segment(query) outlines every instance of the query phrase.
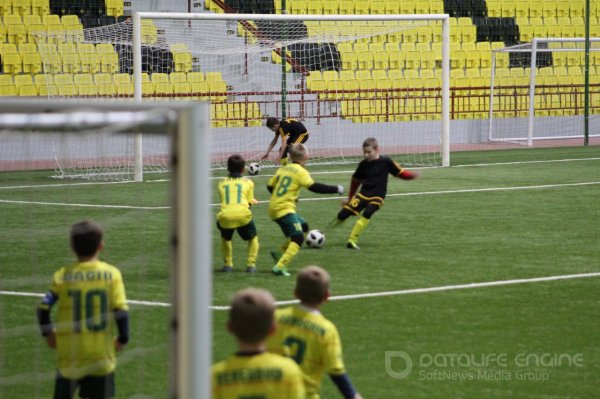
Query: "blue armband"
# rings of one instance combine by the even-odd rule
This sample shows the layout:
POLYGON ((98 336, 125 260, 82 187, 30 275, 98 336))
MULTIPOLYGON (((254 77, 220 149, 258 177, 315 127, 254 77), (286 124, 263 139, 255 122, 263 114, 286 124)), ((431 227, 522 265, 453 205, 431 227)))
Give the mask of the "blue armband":
POLYGON ((347 374, 337 375, 333 375, 329 374, 331 379, 345 399, 352 399, 356 395, 356 391, 353 386, 347 374))

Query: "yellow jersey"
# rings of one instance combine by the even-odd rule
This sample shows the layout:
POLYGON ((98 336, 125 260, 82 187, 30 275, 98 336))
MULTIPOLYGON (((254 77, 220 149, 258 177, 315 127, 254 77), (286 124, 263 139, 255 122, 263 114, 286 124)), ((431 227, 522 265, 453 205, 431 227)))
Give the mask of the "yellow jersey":
POLYGON ((60 373, 66 378, 77 379, 87 375, 103 376, 114 371, 116 364, 114 342, 116 335, 116 327, 113 315, 114 310, 128 310, 124 285, 120 271, 112 265, 97 260, 88 262, 80 262, 60 269, 54 274, 50 290, 58 297, 56 327, 58 366, 60 373))
POLYGON ((299 192, 301 188, 307 188, 314 184, 314 181, 307 170, 301 165, 297 163, 292 163, 278 169, 274 176, 268 181, 268 186, 273 188, 269 205, 269 215, 272 220, 279 219, 287 214, 296 212, 296 203, 299 196, 299 192))
POLYGON ((276 331, 267 341, 268 350, 276 353, 283 354, 292 358, 299 364, 304 374, 307 393, 307 398, 318 399, 323 374, 336 375, 341 375, 346 373, 342 355, 342 346, 338 331, 334 324, 328 320, 319 312, 299 305, 277 310, 275 314, 277 323, 276 331))
POLYGON ((249 398, 272 399, 305 399, 305 391, 302 372, 296 363, 292 360, 273 353, 263 352, 263 353, 247 355, 237 354, 212 366, 212 399, 238 399, 249 398))
POLYGON ((228 177, 219 182, 218 188, 221 204, 220 210, 216 216, 222 228, 233 229, 247 225, 252 219, 252 214, 249 206, 254 202, 254 182, 246 177, 228 177))

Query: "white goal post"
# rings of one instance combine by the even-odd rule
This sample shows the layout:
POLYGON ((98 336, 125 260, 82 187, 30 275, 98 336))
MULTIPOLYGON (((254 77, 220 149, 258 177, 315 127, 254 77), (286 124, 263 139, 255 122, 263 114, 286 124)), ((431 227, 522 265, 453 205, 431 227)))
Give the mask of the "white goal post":
POLYGON ((489 103, 488 134, 489 141, 520 143, 531 147, 536 140, 568 140, 589 137, 600 137, 600 78, 597 69, 600 65, 600 38, 589 38, 588 59, 586 68, 586 38, 535 38, 530 42, 493 50, 492 55, 491 82, 489 103), (509 55, 505 59, 509 64, 497 62, 499 53, 509 55))
MULTIPOLYGON (((190 399, 210 397, 210 371, 212 352, 212 316, 209 307, 212 303, 212 243, 211 224, 205 222, 213 217, 210 210, 211 194, 209 151, 210 145, 208 104, 199 102, 161 103, 136 103, 85 101, 50 102, 33 100, 21 101, 2 101, 0 103, 0 135, 28 143, 33 134, 36 139, 48 135, 77 136, 97 136, 118 135, 131 129, 141 129, 148 135, 158 135, 166 137, 170 145, 169 157, 172 180, 171 225, 164 228, 169 234, 171 246, 171 314, 169 325, 171 338, 170 397, 190 399)), ((35 163, 35 159, 23 160, 23 168, 28 169, 26 163, 35 163)))
MULTIPOLYGON (((312 164, 337 164, 357 161, 364 137, 376 136, 383 152, 406 166, 446 166, 450 165, 449 142, 449 52, 450 22, 447 14, 389 15, 285 15, 139 12, 132 19, 112 25, 86 29, 78 36, 69 33, 37 36, 46 73, 57 70, 55 50, 62 54, 62 71, 54 74, 54 80, 60 79, 52 97, 66 97, 155 101, 207 100, 211 102, 212 146, 210 150, 212 168, 223 168, 228 155, 239 152, 249 161, 259 161, 274 136, 264 125, 268 117, 293 118, 301 121, 308 129, 312 164), (81 72, 64 73, 65 65, 73 59, 80 59, 81 72), (99 66, 89 59, 94 52, 100 59, 99 66), (68 83, 69 79, 78 79, 79 83, 68 83)), ((91 170, 86 159, 77 159, 92 147, 108 152, 96 157, 115 167, 124 176, 131 175, 131 160, 135 158, 135 180, 141 180, 141 172, 167 171, 161 149, 164 143, 138 135, 128 141, 135 150, 121 151, 121 143, 85 145, 75 147, 59 146, 57 160, 67 165, 58 175, 101 178, 102 170, 91 170)), ((261 166, 274 166, 274 153, 261 166)))

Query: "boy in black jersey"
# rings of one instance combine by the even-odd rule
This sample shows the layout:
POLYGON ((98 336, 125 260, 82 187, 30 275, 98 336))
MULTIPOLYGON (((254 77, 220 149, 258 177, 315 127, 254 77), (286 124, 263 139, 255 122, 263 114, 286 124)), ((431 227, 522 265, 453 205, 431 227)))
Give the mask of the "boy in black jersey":
POLYGON ((290 118, 280 120, 274 117, 269 117, 266 121, 266 126, 276 134, 270 143, 265 153, 261 158, 263 160, 267 158, 280 137, 283 140, 281 146, 278 152, 278 156, 276 162, 286 165, 288 160, 287 156, 289 151, 289 147, 293 144, 300 143, 305 143, 308 139, 309 135, 307 129, 300 121, 290 118))
POLYGON ((382 207, 387 190, 388 174, 406 180, 417 178, 417 173, 404 169, 388 157, 380 155, 377 140, 373 138, 366 138, 362 145, 364 158, 359 164, 352 177, 349 193, 349 197, 338 214, 334 223, 339 224, 352 215, 360 216, 354 225, 346 246, 350 249, 360 249, 358 245, 358 237, 368 224, 372 215, 382 207), (360 191, 356 192, 360 185, 360 191))

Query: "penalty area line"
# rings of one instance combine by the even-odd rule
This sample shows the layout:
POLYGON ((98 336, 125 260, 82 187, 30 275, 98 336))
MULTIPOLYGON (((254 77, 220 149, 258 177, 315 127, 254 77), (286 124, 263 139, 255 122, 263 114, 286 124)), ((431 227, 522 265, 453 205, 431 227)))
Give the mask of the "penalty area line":
MULTIPOLYGON (((338 301, 371 298, 432 293, 437 292, 471 289, 513 285, 579 279, 600 277, 600 272, 595 272, 591 273, 587 273, 541 277, 522 279, 515 279, 453 285, 402 290, 346 295, 333 296, 328 299, 330 301, 338 301)), ((128 300, 128 304, 152 307, 170 307, 170 303, 161 302, 132 300, 128 300)), ((23 292, 5 291, 0 291, 0 295, 9 296, 32 297, 43 297, 45 294, 23 292)), ((280 306, 300 303, 298 300, 289 300, 287 301, 277 301, 275 305, 280 306)), ((229 310, 229 306, 214 305, 208 307, 213 310, 229 310)))

